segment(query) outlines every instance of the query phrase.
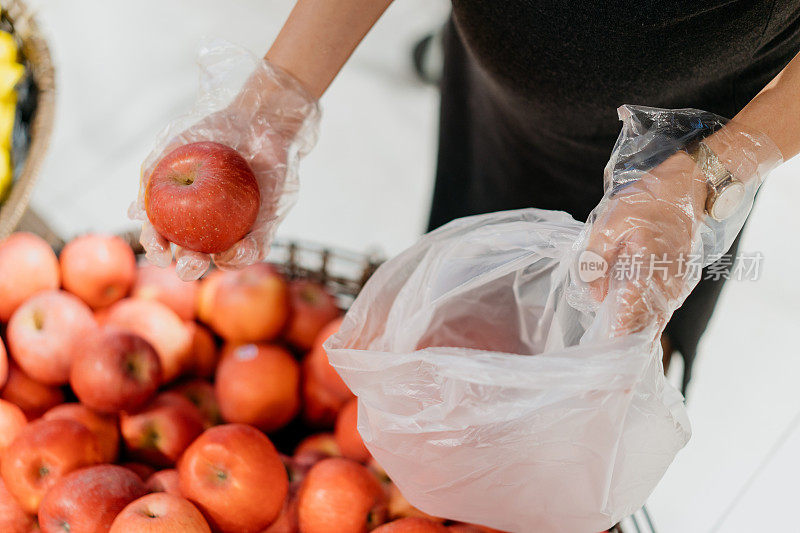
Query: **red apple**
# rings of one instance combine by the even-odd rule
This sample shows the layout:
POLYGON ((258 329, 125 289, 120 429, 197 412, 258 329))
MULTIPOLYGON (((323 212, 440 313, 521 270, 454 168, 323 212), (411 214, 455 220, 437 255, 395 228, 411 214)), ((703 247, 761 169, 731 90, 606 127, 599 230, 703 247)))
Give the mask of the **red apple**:
POLYGON ((49 489, 60 479, 67 474, 77 469, 99 463, 103 458, 96 437, 84 425, 73 420, 56 419, 54 420, 37 420, 26 425, 5 451, 1 467, 2 475, 7 487, 27 513, 33 514, 37 512, 42 499, 49 489))
POLYGON ((294 454, 296 456, 308 453, 316 453, 321 454, 326 457, 332 457, 341 456, 341 451, 333 434, 329 433, 317 433, 307 437, 300 442, 295 449, 294 454))
POLYGON ((211 142, 195 142, 177 148, 161 159, 148 178, 145 193, 145 206, 150 222, 157 231, 168 240, 189 250, 207 253, 223 253, 247 234, 256 220, 261 202, 258 182, 246 160, 234 149, 219 143, 211 142))
POLYGON ((121 511, 112 524, 108 533, 211 533, 209 526, 201 513, 187 500, 178 496, 164 492, 147 495, 131 503, 121 511))
POLYGON ((129 470, 135 474, 144 482, 149 479, 152 475, 156 473, 156 469, 149 465, 143 463, 135 462, 124 462, 119 465, 129 470))
POLYGON ((131 292, 132 297, 158 301, 171 308, 182 320, 190 320, 194 319, 199 282, 195 281, 183 281, 177 276, 175 263, 163 268, 146 263, 139 266, 137 279, 131 292))
POLYGON ((15 365, 10 364, 8 378, 0 396, 5 400, 17 405, 24 413, 29 421, 39 417, 50 408, 64 402, 64 395, 61 388, 43 384, 31 378, 15 365))
POLYGON ((159 396, 147 409, 135 414, 121 413, 121 431, 128 453, 132 457, 158 467, 171 467, 189 445, 203 430, 203 420, 197 409, 187 400, 174 393, 169 397, 167 393, 159 396))
POLYGON ((276 345, 260 344, 226 345, 216 374, 215 389, 223 417, 226 421, 252 425, 266 432, 274 431, 286 425, 297 413, 300 407, 299 398, 300 372, 299 365, 288 351, 276 345))
POLYGON ((181 493, 197 504, 214 529, 227 533, 257 533, 275 521, 281 512, 288 490, 288 477, 277 451, 265 435, 252 427, 239 424, 230 424, 209 428, 187 449, 178 464, 181 493))
POLYGON ((198 319, 207 324, 211 323, 214 312, 214 300, 216 296, 216 292, 220 282, 225 276, 225 272, 221 270, 210 270, 200 281, 196 305, 196 314, 198 319))
POLYGON ((302 387, 301 391, 303 411, 302 415, 305 422, 313 428, 332 428, 341 408, 347 400, 337 396, 324 387, 311 368, 311 361, 308 355, 302 363, 302 387))
POLYGON ((36 523, 35 518, 26 513, 12 495, 8 491, 4 482, 0 478, 0 530, 4 533, 33 533, 38 530, 36 523))
POLYGON ((151 408, 167 405, 173 406, 183 411, 185 415, 194 419, 202 425, 205 419, 203 414, 197 404, 193 401, 185 394, 174 389, 161 392, 150 405, 151 408))
POLYGON ((79 403, 67 403, 52 408, 43 415, 43 420, 62 419, 73 420, 82 424, 94 434, 100 447, 103 462, 108 463, 116 461, 119 449, 119 430, 117 417, 98 413, 79 403))
POLYGON ((296 495, 290 495, 285 501, 281 513, 277 519, 266 529, 261 533, 298 533, 299 529, 297 513, 297 500, 296 495))
POLYGON ((273 266, 263 263, 257 263, 236 271, 225 272, 215 291, 213 315, 211 321, 212 328, 225 339, 232 342, 255 342, 272 340, 278 336, 285 324, 289 315, 288 286, 285 279, 273 266))
POLYGON ((441 523, 421 517, 410 517, 398 519, 385 524, 373 530, 376 533, 448 533, 448 528, 441 523))
POLYGON ((213 336, 206 328, 192 321, 187 321, 186 325, 192 336, 191 356, 189 365, 191 373, 198 377, 205 378, 209 378, 213 376, 218 362, 218 350, 213 336))
POLYGON ((109 235, 89 234, 70 241, 63 249, 60 255, 61 274, 64 288, 76 295, 94 309, 106 307, 123 298, 129 291, 136 277, 136 264, 133 250, 121 237, 109 235))
POLYGON ((213 385, 208 382, 201 380, 192 380, 172 388, 171 390, 189 400, 199 411, 203 419, 204 429, 223 423, 223 421, 220 408, 213 385))
POLYGON ((159 357, 161 365, 162 379, 164 383, 172 381, 186 370, 190 363, 192 340, 192 336, 185 324, 175 312, 160 302, 131 298, 118 301, 109 311, 106 321, 107 325, 129 330, 147 340, 155 349, 159 357))
POLYGON ((341 453, 333 435, 329 433, 320 433, 307 437, 299 443, 292 458, 288 461, 287 466, 293 486, 301 483, 312 467, 322 460, 331 457, 340 457, 341 453))
POLYGON ((15 311, 8 325, 7 336, 11 355, 17 364, 32 378, 45 384, 59 385, 67 382, 78 342, 95 330, 97 326, 91 310, 75 296, 63 291, 47 291, 34 295, 15 311))
POLYGON ((340 313, 335 297, 321 284, 310 280, 300 279, 291 282, 289 286, 291 307, 292 313, 284 336, 287 341, 299 349, 306 350, 310 349, 322 328, 338 317, 340 313))
POLYGON ((177 470, 173 469, 165 469, 156 472, 149 477, 146 483, 147 489, 151 492, 165 492, 179 496, 181 495, 179 485, 179 478, 177 470))
POLYGON ((121 411, 134 411, 140 408, 154 396, 161 379, 161 368, 159 358, 153 347, 141 337, 127 331, 107 327, 88 336, 80 344, 80 353, 73 363, 70 378, 70 383, 75 393, 82 403, 97 411, 105 413, 115 413, 121 411))
POLYGON ((95 319, 98 325, 105 325, 110 309, 114 306, 104 307, 93 311, 95 319))
POLYGON ((121 466, 105 464, 91 467, 83 468, 66 475, 56 482, 43 498, 38 513, 39 525, 43 533, 85 533, 108 531, 116 516, 131 502, 147 494, 145 486, 136 474, 121 466))
POLYGON ((0 399, 0 461, 3 453, 27 423, 27 418, 21 409, 13 403, 0 399))
POLYGON ((0 322, 7 322, 17 307, 31 296, 41 291, 58 289, 60 282, 60 273, 57 259, 51 247, 41 238, 33 234, 21 232, 13 234, 0 242, 0 322))
POLYGON ((0 342, 0 389, 6 383, 8 376, 8 359, 6 349, 1 339, 0 342))
POLYGON ((324 342, 332 335, 337 332, 341 325, 342 319, 337 318, 325 326, 319 333, 313 344, 313 347, 306 357, 309 372, 313 374, 316 379, 318 384, 337 399, 343 402, 348 400, 354 396, 341 378, 335 369, 330 365, 327 354, 323 347, 324 342))
POLYGON ((300 529, 304 533, 326 533, 333 531, 340 533, 361 533, 383 523, 386 512, 385 492, 377 479, 365 466, 344 458, 329 458, 321 461, 312 468, 303 482, 298 495, 298 513, 300 529))
POLYGON ((362 439, 357 429, 357 401, 354 397, 343 406, 338 415, 335 426, 335 436, 336 442, 344 457, 363 463, 367 462, 371 456, 362 439))

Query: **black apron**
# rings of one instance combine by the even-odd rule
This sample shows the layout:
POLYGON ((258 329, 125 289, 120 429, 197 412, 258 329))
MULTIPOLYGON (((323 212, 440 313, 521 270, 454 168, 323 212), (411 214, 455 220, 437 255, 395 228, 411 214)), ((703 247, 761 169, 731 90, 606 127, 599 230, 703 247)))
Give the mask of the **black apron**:
MULTIPOLYGON (((620 128, 615 108, 624 103, 666 108, 698 108, 731 118, 751 99, 800 51, 800 0, 611 0, 584 2, 569 0, 453 0, 453 15, 444 34, 445 64, 443 71, 438 165, 430 221, 430 230, 461 216, 528 207, 566 211, 576 218, 584 221, 603 195, 603 171, 620 128)), ((688 384, 697 347, 725 280, 703 279, 671 320, 666 331, 685 362, 684 388, 688 384)), ((729 254, 736 254, 737 239, 729 254)))

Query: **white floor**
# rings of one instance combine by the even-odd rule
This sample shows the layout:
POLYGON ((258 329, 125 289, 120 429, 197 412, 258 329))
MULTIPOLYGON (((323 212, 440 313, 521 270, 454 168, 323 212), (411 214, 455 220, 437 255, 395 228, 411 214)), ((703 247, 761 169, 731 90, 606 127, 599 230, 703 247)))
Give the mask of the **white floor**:
MULTIPOLYGON (((794 161, 773 174, 764 188, 741 249, 764 254, 763 275, 757 282, 730 282, 703 345, 690 395, 690 410, 695 434, 652 497, 650 508, 659 532, 684 533, 773 531, 800 532, 796 509, 800 468, 800 359, 795 338, 800 320, 800 298, 797 202, 800 197, 800 162, 794 161)), ((291 7, 289 0, 139 0, 133 3, 98 0, 30 0, 49 36, 58 69, 58 116, 52 147, 33 201, 34 207, 67 236, 91 230, 118 231, 132 227, 124 212, 137 191, 138 167, 165 121, 189 108, 197 80, 192 57, 201 36, 221 36, 263 53, 291 7)), ((302 197, 280 230, 282 236, 310 239, 356 250, 379 248, 392 255, 410 244, 424 228, 434 168, 437 92, 417 82, 410 73, 409 50, 417 38, 443 20, 449 6, 442 0, 404 0, 396 2, 363 44, 324 99, 325 118, 319 144, 302 166, 302 197)))

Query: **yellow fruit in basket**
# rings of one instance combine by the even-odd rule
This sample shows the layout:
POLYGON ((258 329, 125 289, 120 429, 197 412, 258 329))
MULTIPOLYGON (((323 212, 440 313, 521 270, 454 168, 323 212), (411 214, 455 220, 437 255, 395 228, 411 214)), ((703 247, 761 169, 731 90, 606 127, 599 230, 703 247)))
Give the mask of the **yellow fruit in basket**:
POLYGON ((0 62, 0 95, 5 95, 12 92, 24 73, 24 69, 23 65, 16 63, 0 62))
POLYGON ((13 170, 11 166, 9 153, 7 149, 0 149, 0 202, 4 201, 10 189, 13 175, 13 170))
POLYGON ((16 93, 13 92, 0 100, 0 149, 10 149, 13 128, 15 119, 16 109, 16 93))
POLYGON ((0 62, 5 63, 14 63, 17 59, 17 44, 13 36, 9 33, 4 31, 0 31, 0 62))

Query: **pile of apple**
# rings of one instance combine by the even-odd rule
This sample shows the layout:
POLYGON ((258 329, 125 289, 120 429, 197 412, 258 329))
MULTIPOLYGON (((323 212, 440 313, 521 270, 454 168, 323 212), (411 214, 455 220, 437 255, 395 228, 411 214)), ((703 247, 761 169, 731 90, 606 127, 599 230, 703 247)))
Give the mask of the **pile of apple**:
POLYGON ((0 533, 55 532, 221 532, 386 533, 491 531, 484 527, 448 522, 425 514, 411 506, 371 458, 356 429, 356 400, 330 364, 321 344, 341 323, 335 298, 316 282, 286 279, 274 265, 259 264, 237 271, 213 271, 199 282, 180 282, 173 268, 162 269, 138 262, 131 248, 119 237, 90 234, 71 241, 58 257, 41 238, 19 232, 0 242, 0 322, 3 326, 0 365, 0 533), (294 449, 276 449, 274 443, 292 427, 304 437, 294 449))

